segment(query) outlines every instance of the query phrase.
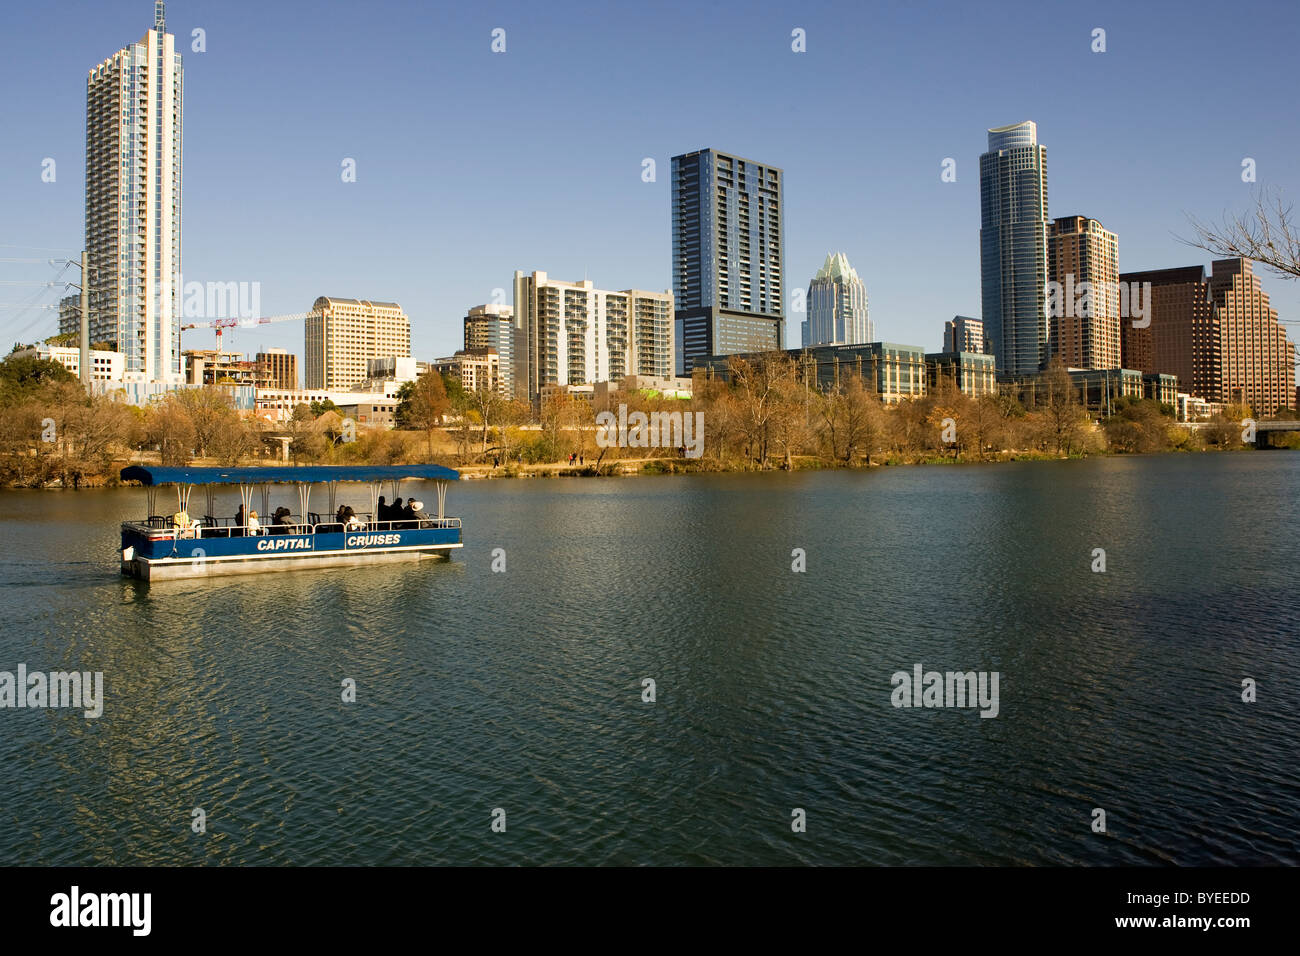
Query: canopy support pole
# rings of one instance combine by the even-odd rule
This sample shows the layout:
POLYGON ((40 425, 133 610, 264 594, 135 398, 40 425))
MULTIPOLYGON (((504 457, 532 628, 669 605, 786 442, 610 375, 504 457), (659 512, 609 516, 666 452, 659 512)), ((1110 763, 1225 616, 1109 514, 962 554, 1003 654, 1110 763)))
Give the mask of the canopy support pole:
POLYGON ((310 522, 308 511, 311 488, 311 483, 307 482, 303 482, 298 485, 298 493, 300 501, 300 511, 301 519, 304 524, 309 524, 310 522))
POLYGON ((449 485, 449 482, 442 480, 436 482, 438 502, 437 516, 440 521, 444 518, 446 497, 449 485))

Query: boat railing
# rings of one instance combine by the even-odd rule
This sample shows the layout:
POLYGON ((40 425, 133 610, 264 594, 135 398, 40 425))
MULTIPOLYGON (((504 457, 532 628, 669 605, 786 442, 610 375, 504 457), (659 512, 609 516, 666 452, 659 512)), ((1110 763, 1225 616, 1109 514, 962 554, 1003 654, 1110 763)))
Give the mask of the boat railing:
MULTIPOLYGON (((290 521, 282 524, 259 524, 255 530, 248 525, 236 525, 233 518, 203 517, 187 528, 176 525, 172 517, 154 515, 139 521, 124 522, 124 525, 146 533, 163 532, 171 537, 185 539, 320 534, 350 531, 375 533, 393 531, 462 528, 461 519, 457 517, 406 519, 391 521, 371 521, 359 514, 360 526, 349 528, 346 524, 335 521, 314 521, 303 522, 299 516, 289 515, 290 521)), ((315 513, 311 518, 320 518, 315 513)))

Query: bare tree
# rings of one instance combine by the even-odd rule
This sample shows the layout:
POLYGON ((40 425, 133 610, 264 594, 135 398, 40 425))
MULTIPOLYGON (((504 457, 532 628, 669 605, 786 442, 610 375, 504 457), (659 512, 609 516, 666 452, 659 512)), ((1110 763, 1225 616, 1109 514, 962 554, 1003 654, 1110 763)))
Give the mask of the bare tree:
POLYGON ((1054 358, 1043 377, 1046 391, 1046 404, 1045 413, 1046 433, 1055 446, 1056 454, 1071 455, 1078 440, 1084 411, 1076 399, 1072 380, 1059 356, 1054 358))
POLYGON ((241 426, 232 395, 224 389, 215 387, 200 388, 182 389, 168 393, 165 400, 176 404, 189 419, 199 457, 207 456, 209 447, 219 433, 241 426))
POLYGON ((1182 242, 1207 251, 1221 258, 1245 258, 1259 263, 1283 278, 1294 279, 1300 276, 1300 223, 1295 220, 1293 205, 1286 201, 1280 189, 1257 190, 1253 208, 1245 212, 1225 216, 1220 223, 1207 223, 1188 215, 1196 237, 1182 242))
POLYGON ((740 423, 743 430, 747 457, 758 462, 760 467, 766 468, 772 434, 773 417, 791 411, 782 407, 782 396, 788 394, 782 382, 795 379, 795 364, 782 352, 758 356, 753 363, 733 357, 729 362, 730 377, 740 406, 740 423))
POLYGON ((851 371, 844 375, 838 386, 828 390, 818 405, 823 424, 822 434, 832 457, 850 465, 858 453, 865 451, 867 464, 880 439, 882 416, 881 405, 874 393, 866 387, 859 373, 851 371))

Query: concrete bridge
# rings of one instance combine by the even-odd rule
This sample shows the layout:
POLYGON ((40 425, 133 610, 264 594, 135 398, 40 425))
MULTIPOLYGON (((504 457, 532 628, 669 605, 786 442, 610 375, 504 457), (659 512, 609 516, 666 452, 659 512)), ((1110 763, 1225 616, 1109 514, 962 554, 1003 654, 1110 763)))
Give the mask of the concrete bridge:
POLYGON ((1260 448, 1273 447, 1269 435, 1278 434, 1289 432, 1300 432, 1300 421, 1257 421, 1255 427, 1255 447, 1260 448))

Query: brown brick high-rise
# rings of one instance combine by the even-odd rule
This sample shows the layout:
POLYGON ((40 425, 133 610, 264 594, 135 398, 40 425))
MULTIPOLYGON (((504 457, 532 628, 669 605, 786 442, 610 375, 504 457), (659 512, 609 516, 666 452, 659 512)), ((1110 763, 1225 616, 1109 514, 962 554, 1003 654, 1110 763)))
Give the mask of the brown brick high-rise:
POLYGON ((1066 366, 1084 369, 1107 369, 1120 367, 1121 339, 1119 307, 1117 237, 1095 220, 1081 216, 1057 218, 1049 224, 1048 239, 1049 280, 1064 288, 1064 299, 1051 318, 1049 349, 1051 355, 1060 357, 1066 366), (1088 298, 1075 302, 1075 289, 1089 288, 1088 298))
POLYGON ((1151 282, 1150 325, 1135 329, 1130 318, 1121 324, 1124 367, 1177 375, 1180 389, 1206 400, 1220 402, 1245 402, 1256 415, 1265 416, 1290 405, 1295 395, 1295 352, 1248 259, 1215 260, 1211 276, 1200 266, 1122 274, 1121 281, 1129 284, 1151 282))
POLYGON ((1226 340, 1224 328, 1210 292, 1209 281, 1204 267, 1193 266, 1122 274, 1119 279, 1131 289, 1151 283, 1150 300, 1145 300, 1146 292, 1141 292, 1147 313, 1143 320, 1149 323, 1141 328, 1134 326, 1135 316, 1126 317, 1121 324, 1123 367, 1150 373, 1167 373, 1177 376, 1179 389, 1205 400, 1217 402, 1226 401, 1226 340))
POLYGON ((1226 331, 1227 359, 1226 389, 1228 401, 1247 403, 1256 415, 1272 415, 1277 409, 1291 406, 1295 386, 1295 350, 1261 286, 1249 260, 1237 259, 1215 260, 1212 266, 1210 291, 1226 331))

